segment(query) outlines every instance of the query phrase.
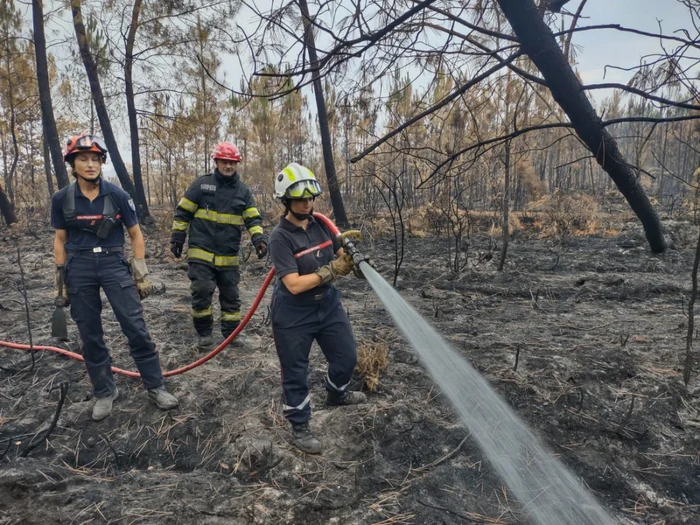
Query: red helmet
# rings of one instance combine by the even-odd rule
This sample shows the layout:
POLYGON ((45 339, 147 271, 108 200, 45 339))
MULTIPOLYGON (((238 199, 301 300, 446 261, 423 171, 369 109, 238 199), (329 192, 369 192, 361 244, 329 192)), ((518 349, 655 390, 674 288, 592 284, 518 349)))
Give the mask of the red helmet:
POLYGON ((234 144, 227 142, 222 142, 217 144, 212 154, 212 158, 215 160, 219 159, 222 160, 227 160, 231 161, 240 162, 242 157, 238 148, 234 144))
POLYGON ((75 155, 82 152, 93 152, 97 153, 101 156, 103 163, 107 161, 107 148, 102 139, 98 137, 85 133, 71 137, 68 141, 63 156, 65 162, 69 162, 70 158, 75 155))

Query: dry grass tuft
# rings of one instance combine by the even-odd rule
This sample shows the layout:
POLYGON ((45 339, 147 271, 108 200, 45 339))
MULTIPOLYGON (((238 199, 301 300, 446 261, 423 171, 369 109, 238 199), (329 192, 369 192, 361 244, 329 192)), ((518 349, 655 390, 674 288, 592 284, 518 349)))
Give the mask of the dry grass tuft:
POLYGON ((375 344, 363 344, 358 347, 358 362, 356 368, 357 372, 361 375, 368 390, 374 391, 379 384, 381 374, 387 367, 389 362, 388 357, 389 350, 387 345, 383 343, 375 344))
POLYGON ((573 193, 569 194, 557 192, 545 196, 528 206, 529 211, 535 212, 542 217, 542 235, 557 237, 571 235, 591 234, 596 232, 599 226, 598 221, 598 205, 591 197, 582 193, 573 193))

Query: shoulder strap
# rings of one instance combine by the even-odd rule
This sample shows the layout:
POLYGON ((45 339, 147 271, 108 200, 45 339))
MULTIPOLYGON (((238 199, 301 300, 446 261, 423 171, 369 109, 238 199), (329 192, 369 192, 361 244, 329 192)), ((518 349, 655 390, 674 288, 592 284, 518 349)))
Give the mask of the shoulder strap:
POLYGON ((115 219, 117 214, 117 209, 115 205, 113 197, 111 192, 106 194, 104 199, 103 208, 103 217, 107 217, 115 219))
POLYGON ((62 211, 65 223, 67 228, 75 228, 77 225, 77 217, 75 201, 75 182, 71 182, 67 189, 66 197, 63 203, 62 211))

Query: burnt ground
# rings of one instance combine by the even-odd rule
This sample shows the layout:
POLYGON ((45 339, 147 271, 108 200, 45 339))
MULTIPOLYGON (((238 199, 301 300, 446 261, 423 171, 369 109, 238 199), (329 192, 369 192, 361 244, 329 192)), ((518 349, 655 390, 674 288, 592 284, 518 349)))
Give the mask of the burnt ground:
MULTIPOLYGON (((0 525, 111 523, 128 524, 397 524, 526 523, 515 503, 440 393, 365 282, 350 278, 339 284, 361 348, 388 351, 389 364, 365 406, 323 409, 324 360, 316 347, 310 373, 314 407, 313 427, 326 446, 323 456, 307 456, 290 447, 280 409, 279 371, 267 318, 268 296, 246 331, 253 343, 243 350, 228 349, 203 366, 169 380, 170 389, 180 397, 181 408, 165 414, 148 403, 138 380, 117 376, 121 394, 112 417, 98 424, 91 421, 90 387, 82 363, 46 352, 29 352, 0 348, 0 525), (56 412, 63 383, 69 387, 58 423, 47 441, 44 436, 56 412)), ((659 256, 650 254, 639 227, 631 221, 614 236, 581 236, 555 241, 518 233, 511 244, 505 273, 497 273, 487 236, 472 238, 467 267, 459 276, 447 272, 445 239, 409 238, 399 291, 445 335, 623 524, 700 524, 700 404, 698 370, 686 389, 682 374, 695 228, 679 223, 668 226, 677 239, 676 249, 659 256)), ((165 234, 148 235, 152 281, 166 284, 165 291, 144 301, 147 323, 159 347, 164 370, 196 360, 185 264, 168 255, 165 234)), ((52 344, 49 325, 53 273, 51 231, 45 225, 20 238, 34 344, 52 344)), ((13 241, 0 233, 0 340, 28 342, 22 287, 13 241)), ((109 307, 102 314, 115 365, 133 369, 124 340, 109 307)), ((243 267, 242 299, 249 306, 266 271, 264 263, 250 259, 243 267)), ((366 244, 381 274, 390 277, 394 251, 389 238, 378 237, 366 244)), ((76 327, 71 323, 69 349, 78 350, 76 327)))

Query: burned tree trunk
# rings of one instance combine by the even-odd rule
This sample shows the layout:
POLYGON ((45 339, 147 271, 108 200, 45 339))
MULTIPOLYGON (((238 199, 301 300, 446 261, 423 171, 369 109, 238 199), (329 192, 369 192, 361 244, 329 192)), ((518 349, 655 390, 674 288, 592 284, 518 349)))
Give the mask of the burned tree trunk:
MULTIPOLYGON (((133 63, 134 59, 133 52, 136 32, 138 28, 138 22, 142 4, 142 0, 136 0, 134 3, 131 22, 126 43, 126 49, 124 70, 125 76, 125 91, 130 131, 130 139, 132 154, 132 169, 136 193, 139 198, 135 200, 140 208, 141 203, 147 203, 143 182, 141 168, 140 147, 138 123, 133 83, 133 63)), ((149 216, 149 211, 146 207, 145 212, 145 216, 149 216)))
POLYGON ((0 213, 8 226, 18 221, 12 207, 12 206, 4 191, 0 185, 0 213))
POLYGON ((138 217, 141 221, 150 215, 146 201, 140 201, 122 158, 119 152, 99 80, 97 65, 90 52, 87 34, 82 17, 80 0, 71 0, 71 6, 74 27, 82 60, 86 71, 95 108, 106 145, 109 150, 109 155, 114 165, 115 170, 123 189, 128 192, 136 204, 138 217))
POLYGON ((298 0, 305 32, 304 38, 312 73, 315 99, 316 99, 319 124, 321 136, 325 170, 328 183, 328 188, 336 223, 341 227, 345 227, 349 225, 341 193, 338 184, 333 155, 333 151, 326 107, 320 73, 318 69, 318 59, 313 32, 313 27, 306 0, 298 0))
POLYGON ((533 0, 497 0, 499 4, 520 42, 523 50, 537 67, 544 78, 554 98, 566 113, 579 136, 593 154, 600 165, 610 176, 626 199, 644 227, 646 237, 653 252, 661 254, 667 247, 659 219, 648 198, 632 170, 625 161, 614 138, 606 131, 581 85, 557 43, 553 34, 545 23, 533 0))
POLYGON ((50 157, 50 153, 48 143, 45 135, 42 143, 43 147, 44 165, 44 169, 47 181, 47 187, 49 192, 49 196, 53 195, 54 191, 55 191, 52 176, 50 157))
POLYGON ((67 186, 69 182, 67 171, 63 159, 61 144, 53 112, 49 75, 49 71, 46 52, 46 42, 43 18, 43 0, 32 0, 32 11, 34 38, 34 45, 36 61, 38 88, 41 108, 44 139, 48 144, 59 189, 67 186))

